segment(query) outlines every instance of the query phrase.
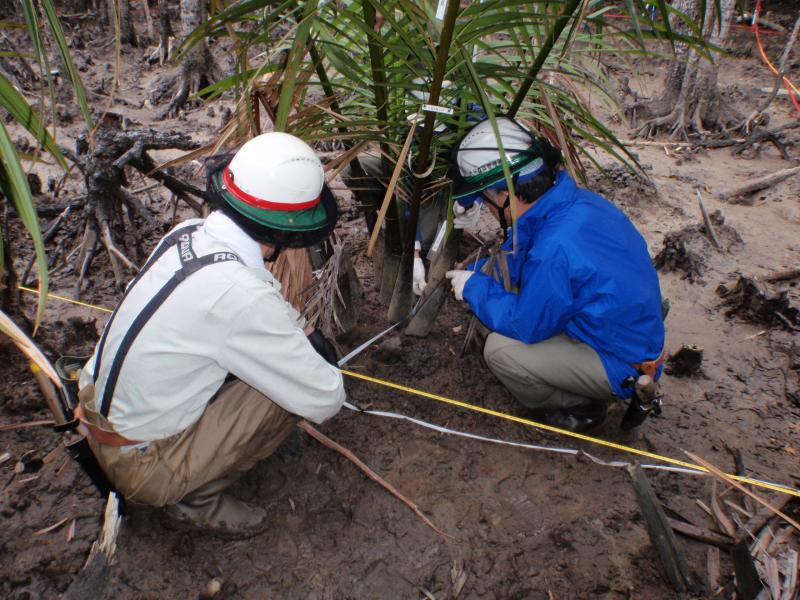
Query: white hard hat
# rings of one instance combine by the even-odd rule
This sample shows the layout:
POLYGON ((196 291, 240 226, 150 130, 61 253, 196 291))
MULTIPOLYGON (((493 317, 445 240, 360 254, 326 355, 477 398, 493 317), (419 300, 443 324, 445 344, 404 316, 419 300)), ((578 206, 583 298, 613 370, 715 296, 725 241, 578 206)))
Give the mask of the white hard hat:
MULTIPOLYGON (((466 178, 473 177, 489 171, 501 164, 500 154, 496 136, 490 121, 486 120, 473 127, 464 137, 458 148, 457 164, 461 175, 466 178)), ((504 117, 499 117, 496 121, 507 162, 512 162, 520 153, 528 150, 532 144, 532 135, 524 126, 504 117)))
POLYGON ((297 137, 286 133, 270 132, 258 136, 245 143, 233 157, 221 156, 214 159, 218 166, 209 168, 208 189, 210 197, 228 214, 257 239, 284 247, 305 247, 324 239, 334 228, 338 212, 335 199, 325 184, 325 174, 322 164, 313 149, 297 137))
POLYGON ((295 136, 279 132, 271 132, 257 136, 243 145, 228 165, 224 179, 228 191, 244 202, 262 208, 269 208, 273 210, 298 210, 311 207, 319 203, 320 195, 324 182, 324 168, 312 148, 295 136))
MULTIPOLYGON (((454 198, 469 201, 483 190, 494 186, 503 185, 505 180, 497 138, 490 121, 486 120, 473 127, 463 138, 455 149, 456 155, 455 160, 458 170, 453 194, 454 198)), ((516 176, 520 181, 532 177, 548 168, 552 169, 561 159, 560 154, 544 139, 536 136, 520 123, 507 117, 497 117, 496 122, 500 139, 511 174, 516 176)))

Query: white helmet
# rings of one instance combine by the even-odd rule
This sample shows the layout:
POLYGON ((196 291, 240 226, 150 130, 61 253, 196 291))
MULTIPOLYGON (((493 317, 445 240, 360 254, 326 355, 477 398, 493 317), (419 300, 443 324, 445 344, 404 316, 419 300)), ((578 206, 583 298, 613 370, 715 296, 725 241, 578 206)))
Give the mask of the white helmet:
MULTIPOLYGON (((454 197, 463 204, 468 205, 483 191, 494 186, 506 187, 497 139, 490 120, 486 120, 473 127, 463 138, 455 149, 456 155, 455 160, 458 170, 455 178, 454 197)), ((534 135, 525 127, 516 121, 506 117, 498 117, 496 121, 505 156, 511 173, 520 181, 534 176, 548 168, 553 169, 561 159, 560 154, 544 139, 534 135)))
POLYGON ((218 157, 221 163, 209 169, 209 192, 220 207, 258 240, 288 247, 307 246, 326 236, 335 226, 337 212, 335 200, 325 184, 325 176, 323 166, 311 147, 295 136, 279 132, 270 132, 258 136, 245 143, 233 157, 218 157))
POLYGON ((295 136, 279 132, 271 132, 257 136, 244 144, 231 161, 226 171, 225 182, 230 192, 244 201, 250 200, 257 206, 279 210, 295 210, 312 206, 318 203, 324 182, 324 170, 320 161, 311 147, 295 136))

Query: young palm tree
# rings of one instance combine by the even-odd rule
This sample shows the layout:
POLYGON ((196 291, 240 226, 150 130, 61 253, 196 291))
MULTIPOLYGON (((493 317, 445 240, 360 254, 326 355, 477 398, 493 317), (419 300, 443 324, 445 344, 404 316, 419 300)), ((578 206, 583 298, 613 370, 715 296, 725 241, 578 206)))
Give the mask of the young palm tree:
MULTIPOLYGON (((236 74, 205 90, 215 95, 234 87, 241 96, 240 108, 248 114, 235 120, 241 136, 262 129, 260 106, 268 90, 278 105, 266 110, 276 129, 285 129, 310 141, 343 141, 350 150, 368 142, 384 157, 384 178, 406 182, 388 191, 407 196, 407 209, 395 214, 393 205, 382 212, 388 216, 374 227, 384 227, 383 280, 394 282, 389 318, 396 321, 411 312, 411 275, 414 237, 420 204, 447 194, 448 157, 452 147, 477 118, 513 114, 553 141, 565 154, 568 168, 580 177, 582 160, 596 161, 588 146, 599 147, 634 168, 637 164, 626 149, 594 115, 589 102, 614 104, 603 63, 603 57, 648 53, 647 38, 678 39, 696 48, 705 45, 697 26, 685 32, 672 29, 670 17, 685 22, 689 19, 662 0, 657 0, 653 12, 644 0, 628 0, 615 8, 630 17, 627 21, 607 18, 612 9, 602 0, 525 1, 519 0, 489 0, 463 5, 457 0, 442 1, 378 0, 305 1, 273 3, 265 0, 242 0, 213 16, 187 39, 190 46, 210 36, 232 36, 238 66, 236 74)), ((379 206, 367 206, 368 222, 379 206)), ((348 151, 343 160, 351 160, 357 153, 348 151)), ((343 164, 334 161, 333 175, 343 164)))
MULTIPOLYGON (((23 14, 39 71, 38 77, 43 87, 43 98, 54 98, 47 42, 55 46, 66 71, 89 129, 92 125, 85 92, 76 68, 71 58, 52 0, 42 0, 37 4, 32 0, 22 0, 23 14), (47 26, 44 30, 40 23, 43 19, 47 26)), ((43 240, 29 186, 16 149, 4 124, 0 122, 0 191, 3 197, 2 203, 10 201, 33 239, 39 275, 39 298, 35 326, 39 324, 43 315, 48 290, 47 263, 43 240)), ((66 161, 40 116, 30 106, 7 77, 0 73, 0 107, 35 138, 44 152, 49 153, 61 167, 67 168, 66 161)), ((10 259, 13 248, 10 240, 0 238, 0 282, 5 288, 4 306, 16 293, 16 277, 10 259)), ((4 21, 0 28, 15 26, 4 21)))

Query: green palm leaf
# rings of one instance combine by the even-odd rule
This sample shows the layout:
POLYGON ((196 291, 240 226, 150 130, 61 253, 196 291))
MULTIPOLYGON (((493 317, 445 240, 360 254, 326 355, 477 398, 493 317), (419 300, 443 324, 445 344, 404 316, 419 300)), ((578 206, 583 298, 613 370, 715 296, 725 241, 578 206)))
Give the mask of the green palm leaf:
POLYGON ((6 197, 10 198, 22 221, 33 239, 39 273, 39 296, 34 331, 39 325, 44 313, 48 291, 48 268, 44 244, 35 207, 31 195, 26 176, 20 164, 14 147, 4 125, 0 122, 0 187, 6 197))

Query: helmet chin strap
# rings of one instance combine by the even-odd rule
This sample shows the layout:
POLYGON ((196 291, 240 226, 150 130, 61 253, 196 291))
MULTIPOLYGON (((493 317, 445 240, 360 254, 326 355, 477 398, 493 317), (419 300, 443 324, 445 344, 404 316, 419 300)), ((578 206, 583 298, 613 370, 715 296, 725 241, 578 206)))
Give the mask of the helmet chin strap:
POLYGON ((265 258, 265 262, 274 263, 280 255, 282 248, 281 246, 276 244, 274 247, 273 251, 269 257, 265 258))
POLYGON ((507 196, 505 201, 502 207, 496 203, 483 191, 481 195, 486 202, 495 208, 498 212, 498 218, 502 231, 504 241, 508 240, 508 223, 505 215, 505 211, 510 205, 510 196, 507 196))

